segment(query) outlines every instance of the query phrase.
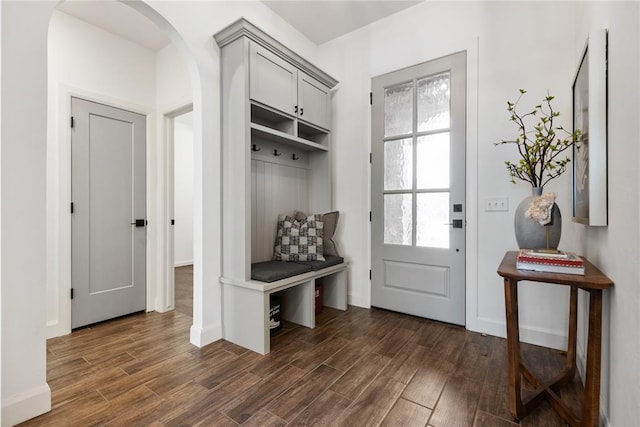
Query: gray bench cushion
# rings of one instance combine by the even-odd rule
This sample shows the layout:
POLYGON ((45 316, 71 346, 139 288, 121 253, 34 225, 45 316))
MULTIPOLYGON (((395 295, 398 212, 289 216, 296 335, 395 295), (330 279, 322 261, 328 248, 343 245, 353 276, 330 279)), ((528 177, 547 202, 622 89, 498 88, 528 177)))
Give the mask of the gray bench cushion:
POLYGON ((343 257, 328 255, 324 254, 325 261, 297 261, 296 263, 310 266, 313 271, 320 270, 331 266, 343 263, 344 261, 343 257))
POLYGON ((308 272, 312 270, 312 266, 294 262, 272 261, 265 261, 267 262, 254 263, 251 267, 251 279, 266 282, 272 282, 308 272))

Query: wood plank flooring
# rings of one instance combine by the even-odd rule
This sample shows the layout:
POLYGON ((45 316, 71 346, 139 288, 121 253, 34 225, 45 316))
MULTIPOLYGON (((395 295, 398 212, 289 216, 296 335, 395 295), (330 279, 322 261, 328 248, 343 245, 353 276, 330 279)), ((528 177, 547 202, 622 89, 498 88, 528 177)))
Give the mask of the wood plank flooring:
MULTIPOLYGON (((52 411, 22 424, 28 426, 300 426, 308 425, 329 426, 563 426, 563 422, 546 403, 518 424, 509 414, 506 347, 504 339, 468 332, 463 328, 381 310, 350 307, 346 312, 325 308, 317 318, 318 327, 313 330, 287 323, 272 339, 272 353, 262 356, 222 340, 200 349, 189 344, 190 316, 179 311, 138 314, 97 325, 48 341, 48 382, 52 390, 52 411)), ((523 344, 523 355, 536 374, 546 378, 562 367, 561 352, 523 344)), ((562 391, 562 396, 574 410, 580 409, 579 397, 583 387, 578 379, 562 391)))

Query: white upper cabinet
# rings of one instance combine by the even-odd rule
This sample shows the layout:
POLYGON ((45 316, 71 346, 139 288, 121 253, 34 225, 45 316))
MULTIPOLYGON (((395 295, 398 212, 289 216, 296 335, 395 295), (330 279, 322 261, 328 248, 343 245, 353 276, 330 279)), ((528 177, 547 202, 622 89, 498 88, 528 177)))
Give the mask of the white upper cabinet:
POLYGON ((295 116, 297 112, 297 83, 298 79, 297 75, 298 71, 293 65, 266 49, 254 43, 250 43, 250 98, 255 101, 290 115, 295 116))
POLYGON ((298 71, 298 115, 299 119, 326 129, 330 129, 330 89, 326 86, 302 71, 298 71))
POLYGON ((330 88, 272 52, 253 42, 250 45, 250 59, 249 63, 250 73, 250 99, 254 101, 306 122, 324 129, 330 130, 330 88))

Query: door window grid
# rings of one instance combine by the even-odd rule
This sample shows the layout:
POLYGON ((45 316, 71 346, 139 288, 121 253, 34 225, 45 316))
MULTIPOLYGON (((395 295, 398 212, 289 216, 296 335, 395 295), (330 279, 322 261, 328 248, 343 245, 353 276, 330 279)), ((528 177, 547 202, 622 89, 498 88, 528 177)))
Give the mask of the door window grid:
POLYGON ((450 72, 445 72, 400 83, 385 89, 384 114, 385 118, 383 199, 384 203, 384 244, 444 248, 449 248, 449 201, 450 101, 450 72), (411 117, 411 133, 406 133, 409 129, 407 117, 411 117), (433 168, 436 173, 430 173, 433 168))

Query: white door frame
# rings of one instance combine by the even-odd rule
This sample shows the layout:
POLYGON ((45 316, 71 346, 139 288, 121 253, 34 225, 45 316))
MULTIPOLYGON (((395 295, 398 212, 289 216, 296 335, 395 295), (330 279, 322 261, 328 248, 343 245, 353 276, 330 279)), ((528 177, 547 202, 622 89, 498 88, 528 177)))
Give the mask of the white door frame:
POLYGON ((174 119, 178 116, 193 111, 193 104, 189 103, 168 111, 163 114, 162 125, 164 132, 164 151, 165 155, 164 164, 164 216, 164 221, 165 227, 163 227, 165 245, 163 270, 165 276, 164 285, 158 295, 158 299, 156 311, 163 312, 175 309, 175 277, 174 254, 175 245, 174 226, 170 223, 174 216, 175 190, 174 184, 175 178, 174 162, 175 150, 174 119))

